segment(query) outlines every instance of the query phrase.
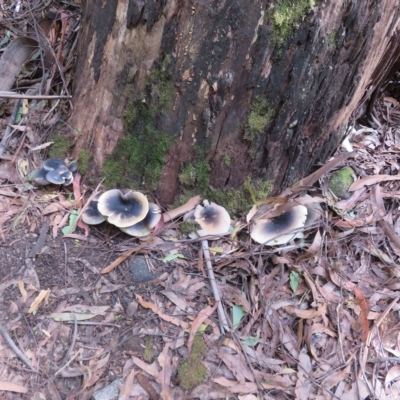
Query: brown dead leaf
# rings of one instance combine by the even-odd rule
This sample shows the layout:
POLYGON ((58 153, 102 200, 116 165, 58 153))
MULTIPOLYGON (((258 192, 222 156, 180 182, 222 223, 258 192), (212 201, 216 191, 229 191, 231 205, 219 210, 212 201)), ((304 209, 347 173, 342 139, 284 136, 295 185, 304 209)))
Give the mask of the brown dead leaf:
POLYGON ((139 301, 140 305, 145 308, 150 309, 162 319, 173 324, 181 327, 185 329, 189 329, 190 325, 187 323, 175 317, 170 316, 162 313, 161 309, 159 307, 152 303, 145 301, 140 295, 136 294, 136 296, 139 301))
POLYGON ((155 378, 157 378, 159 373, 156 363, 150 364, 152 365, 146 363, 140 359, 134 356, 132 356, 132 360, 135 364, 136 365, 144 371, 149 374, 155 378))
POLYGON ((326 377, 322 382, 323 386, 329 388, 329 389, 336 385, 340 382, 348 379, 350 374, 350 368, 349 366, 344 369, 340 371, 337 371, 333 372, 326 377))
POLYGON ((149 240, 140 245, 135 248, 124 253, 115 260, 101 271, 101 274, 105 274, 108 273, 113 270, 120 264, 128 257, 134 253, 139 251, 141 250, 152 243, 152 240, 149 240))
POLYGON ((18 285, 24 304, 27 301, 28 295, 27 291, 25 290, 24 283, 20 280, 18 281, 18 285))
POLYGON ((27 393, 28 391, 28 389, 24 386, 19 385, 11 382, 4 381, 0 381, 0 391, 9 391, 19 393, 27 393))
POLYGON ((173 398, 171 392, 171 378, 173 370, 172 366, 171 357, 169 353, 169 349, 171 345, 171 342, 167 342, 165 345, 163 350, 158 357, 158 361, 161 368, 161 370, 156 380, 161 386, 161 393, 160 397, 164 400, 172 400, 173 398))
POLYGON ((400 365, 396 365, 389 369, 385 378, 385 386, 391 385, 390 384, 391 382, 399 379, 400 375, 400 365))
POLYGON ((316 310, 307 310, 297 309, 292 306, 287 306, 283 308, 288 312, 292 314, 294 314, 298 317, 304 319, 311 319, 322 315, 326 313, 327 307, 327 303, 324 303, 323 305, 316 310))
POLYGON ((249 301, 243 296, 241 290, 231 285, 225 284, 218 284, 218 287, 222 296, 224 300, 230 303, 238 306, 242 306, 243 310, 247 313, 249 313, 251 308, 250 305, 249 301))
POLYGON ((369 309, 369 304, 363 293, 360 288, 358 288, 355 284, 351 282, 347 282, 346 285, 349 289, 353 290, 355 294, 356 298, 361 310, 360 315, 360 324, 362 328, 363 333, 362 334, 361 339, 364 343, 366 341, 369 333, 369 329, 368 314, 370 310, 369 309))
POLYGON ((39 294, 33 302, 30 307, 28 311, 28 313, 32 313, 35 312, 40 304, 45 298, 47 296, 50 294, 50 289, 46 289, 48 290, 41 290, 39 294))
POLYGON ((225 348, 221 347, 218 352, 218 356, 220 357, 223 362, 232 373, 239 382, 243 382, 247 380, 254 383, 254 377, 252 373, 246 364, 244 357, 239 354, 233 354, 225 348))
POLYGON ((198 315, 192 323, 191 325, 190 332, 187 345, 188 349, 188 354, 190 358, 191 353, 191 350, 194 338, 196 334, 202 323, 212 315, 218 307, 219 301, 217 301, 214 305, 213 307, 209 306, 201 310, 198 315))
POLYGON ((400 180, 400 175, 371 175, 364 178, 357 180, 350 186, 348 190, 350 191, 354 191, 363 188, 361 187, 372 185, 377 183, 389 181, 400 180))
POLYGON ((299 356, 299 360, 297 376, 296 387, 295 392, 297 400, 306 400, 310 399, 310 393, 312 385, 310 379, 310 375, 312 371, 311 359, 306 353, 302 351, 299 356))

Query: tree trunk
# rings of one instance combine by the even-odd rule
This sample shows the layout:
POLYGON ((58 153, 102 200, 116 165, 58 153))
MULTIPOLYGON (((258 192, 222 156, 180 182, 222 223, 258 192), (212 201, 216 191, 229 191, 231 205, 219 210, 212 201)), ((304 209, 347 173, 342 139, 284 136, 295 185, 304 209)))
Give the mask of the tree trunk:
POLYGON ((316 162, 324 162, 337 147, 344 135, 346 125, 357 108, 368 100, 399 56, 400 44, 400 8, 395 0, 366 0, 359 2, 348 0, 297 0, 253 1, 247 0, 218 1, 138 0, 103 1, 101 8, 97 1, 87 0, 84 11, 74 89, 74 111, 70 121, 82 135, 75 150, 77 154, 85 145, 90 151, 99 174, 105 174, 109 185, 133 185, 154 189, 163 203, 172 203, 178 193, 194 191, 201 194, 218 193, 218 189, 240 189, 246 178, 270 182, 275 193, 307 174, 316 162))

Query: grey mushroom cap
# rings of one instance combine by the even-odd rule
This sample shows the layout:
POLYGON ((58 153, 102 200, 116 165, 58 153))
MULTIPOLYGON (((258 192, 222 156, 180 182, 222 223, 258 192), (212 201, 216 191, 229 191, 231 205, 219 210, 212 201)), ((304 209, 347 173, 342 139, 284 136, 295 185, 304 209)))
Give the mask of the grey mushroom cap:
POLYGON ((149 203, 145 195, 139 192, 131 190, 126 190, 122 191, 117 189, 113 189, 104 193, 99 197, 98 204, 98 209, 102 215, 106 216, 108 222, 120 228, 127 228, 143 220, 146 216, 149 210, 149 203))
POLYGON ((63 185, 66 186, 70 185, 73 181, 73 173, 69 170, 68 170, 63 173, 60 175, 64 178, 64 182, 63 185))
POLYGON ((97 225, 103 222, 107 219, 106 217, 102 215, 98 209, 98 200, 102 193, 99 193, 99 194, 95 196, 93 200, 91 200, 88 206, 84 212, 83 212, 81 217, 83 222, 89 225, 97 225))
POLYGON ((197 223, 201 226, 202 230, 198 230, 198 234, 201 236, 223 234, 229 232, 231 220, 229 214, 225 208, 207 200, 203 201, 204 206, 198 205, 195 210, 194 217, 197 223))
POLYGON ((120 228, 123 232, 131 236, 138 237, 142 237, 150 234, 151 230, 157 225, 161 218, 161 210, 157 205, 153 203, 149 203, 149 210, 145 218, 141 221, 136 224, 126 228, 120 228))
POLYGON ((303 228, 307 217, 307 207, 300 205, 292 208, 284 212, 279 216, 269 219, 260 219, 255 221, 251 229, 250 234, 251 237, 255 242, 269 246, 281 245, 286 243, 295 238, 298 232, 291 232, 303 228))
POLYGON ((35 174, 32 179, 32 181, 38 185, 43 186, 50 184, 50 183, 46 178, 48 171, 42 168, 42 169, 37 170, 35 174))
POLYGON ((78 164, 75 162, 73 162, 69 164, 68 169, 72 172, 76 172, 78 169, 78 164))
POLYGON ((66 168, 66 164, 63 160, 57 159, 46 159, 43 164, 43 168, 48 171, 51 171, 57 169, 61 166, 65 166, 66 168))
POLYGON ((46 177, 47 180, 51 183, 59 185, 64 184, 65 184, 66 180, 69 179, 72 174, 65 165, 62 165, 56 169, 47 172, 46 177))

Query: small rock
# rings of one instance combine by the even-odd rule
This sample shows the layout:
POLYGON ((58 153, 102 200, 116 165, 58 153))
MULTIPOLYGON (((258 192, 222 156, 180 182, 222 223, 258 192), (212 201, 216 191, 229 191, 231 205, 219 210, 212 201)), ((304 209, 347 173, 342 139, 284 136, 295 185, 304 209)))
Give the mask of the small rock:
POLYGON ((158 278, 161 274, 161 272, 154 273, 149 269, 148 264, 144 256, 135 256, 132 261, 130 267, 131 276, 133 281, 138 282, 144 282, 152 280, 158 278))
POLYGON ((117 379, 111 383, 103 388, 95 392, 92 397, 92 400, 117 400, 119 395, 120 387, 123 383, 123 379, 117 379))

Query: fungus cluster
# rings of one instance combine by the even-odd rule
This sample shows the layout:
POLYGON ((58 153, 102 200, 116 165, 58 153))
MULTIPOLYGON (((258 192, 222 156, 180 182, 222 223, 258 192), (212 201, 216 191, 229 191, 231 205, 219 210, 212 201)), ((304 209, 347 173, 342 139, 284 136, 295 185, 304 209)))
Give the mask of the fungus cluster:
POLYGON ((96 225, 106 221, 118 227, 125 233, 132 236, 139 237, 148 235, 161 219, 161 210, 157 205, 148 201, 145 195, 139 192, 127 189, 127 190, 112 189, 103 193, 99 193, 89 204, 87 208, 82 215, 82 221, 89 225, 96 225))
POLYGON ((70 185, 73 181, 73 172, 77 172, 78 166, 76 162, 69 164, 69 167, 63 160, 57 159, 47 159, 43 164, 42 168, 36 171, 35 175, 33 176, 32 181, 38 185, 43 186, 51 184, 62 185, 66 186, 70 185))
POLYGON ((283 245, 301 235, 304 228, 311 225, 319 219, 322 211, 318 203, 313 203, 308 205, 298 205, 284 212, 280 215, 276 217, 268 219, 268 218, 256 220, 250 230, 250 236, 255 242, 269 246, 283 245))

